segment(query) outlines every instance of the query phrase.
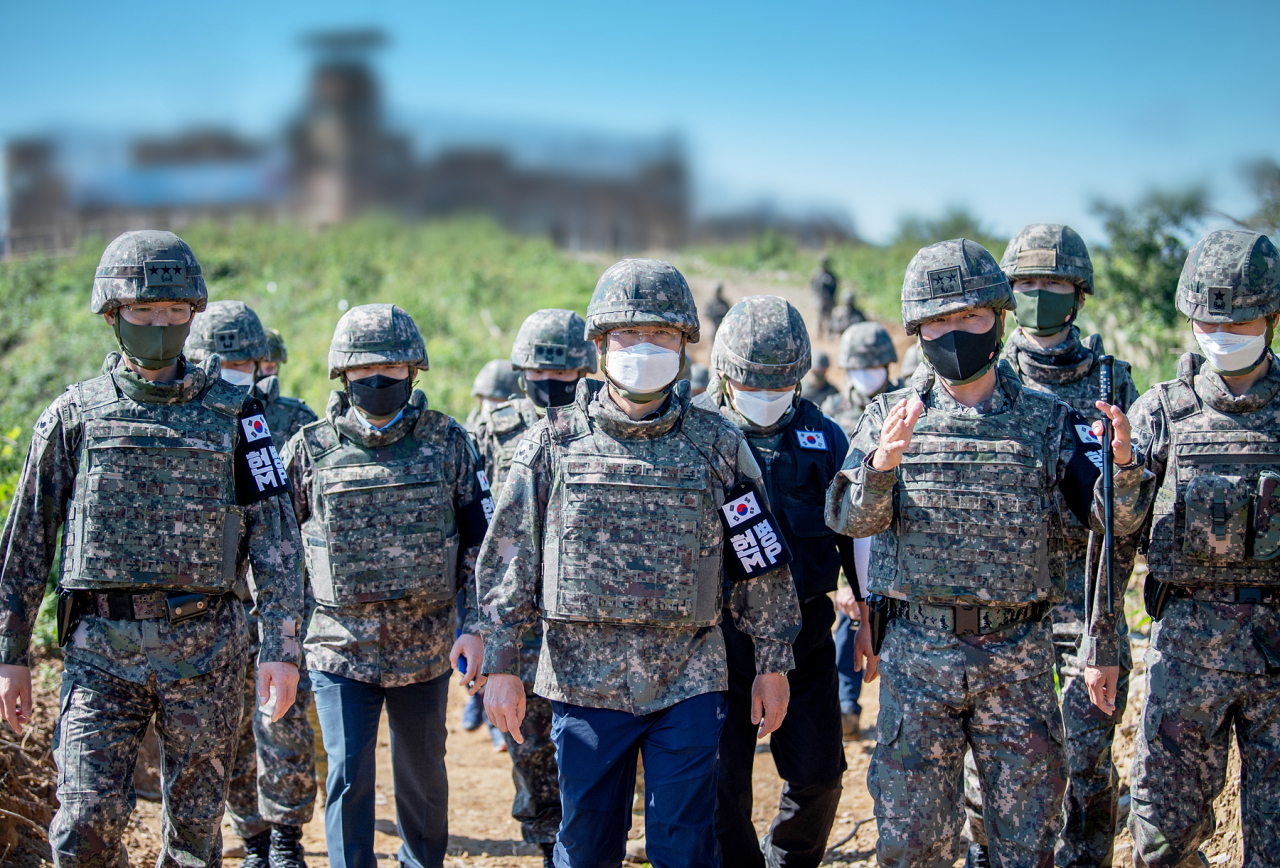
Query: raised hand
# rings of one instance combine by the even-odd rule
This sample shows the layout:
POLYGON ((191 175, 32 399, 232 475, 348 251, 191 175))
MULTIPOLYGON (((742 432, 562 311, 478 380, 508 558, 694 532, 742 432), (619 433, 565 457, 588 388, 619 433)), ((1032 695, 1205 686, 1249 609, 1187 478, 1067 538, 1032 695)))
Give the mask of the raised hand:
POLYGON ((917 396, 912 395, 897 402, 890 410, 883 423, 879 444, 872 456, 871 465, 875 470, 883 472, 892 470, 900 464, 902 452, 910 445, 915 425, 923 411, 923 404, 917 396))

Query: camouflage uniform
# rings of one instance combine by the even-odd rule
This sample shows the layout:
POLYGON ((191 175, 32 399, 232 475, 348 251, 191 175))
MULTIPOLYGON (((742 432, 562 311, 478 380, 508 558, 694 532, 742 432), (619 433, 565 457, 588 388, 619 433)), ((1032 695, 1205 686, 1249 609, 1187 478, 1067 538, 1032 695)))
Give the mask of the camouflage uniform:
POLYGON ((831 334, 830 318, 836 301, 839 285, 839 279, 830 269, 830 258, 827 254, 821 257, 819 266, 810 277, 810 288, 818 315, 818 328, 819 334, 831 334))
MULTIPOLYGON (((513 780, 516 790, 512 814, 521 824, 523 840, 531 843, 554 844, 561 819, 557 768, 550 732, 552 713, 550 702, 534 693, 534 682, 542 644, 541 627, 532 628, 520 638, 520 676, 525 688, 526 716, 522 729, 524 744, 517 743, 510 733, 503 734, 513 765, 513 780)), ((549 309, 534 312, 524 321, 514 343, 509 366, 522 370, 570 370, 589 373, 596 372, 595 346, 585 339, 585 323, 581 316, 570 310, 549 309)), ((483 411, 473 432, 496 500, 500 496, 517 447, 524 436, 546 412, 525 396, 483 411)))
MULTIPOLYGON (((1094 662, 1079 655, 1085 620, 1086 555, 1090 531, 1068 510, 1059 493, 1059 511, 1064 517, 1064 549, 1067 581, 1064 600, 1051 613, 1066 743, 1069 775, 1064 804, 1064 827, 1056 848, 1055 863, 1060 868, 1079 866, 1110 866, 1118 811, 1119 779, 1110 755, 1116 727, 1124 715, 1131 664, 1123 606, 1116 607, 1121 672, 1115 712, 1108 717, 1092 704, 1083 677, 1084 664, 1094 662)), ((1100 395, 1102 339, 1096 334, 1081 342, 1078 327, 1068 324, 1069 336, 1055 347, 1042 348, 1018 328, 1011 337, 1004 353, 1026 387, 1046 392, 1067 403, 1091 422, 1102 417, 1094 403, 1100 395)), ((1033 223, 1010 241, 1000 265, 1011 282, 1021 278, 1044 276, 1071 283, 1087 294, 1094 295, 1093 274, 1088 249, 1071 227, 1033 223)), ((966 796, 972 839, 985 846, 980 787, 972 754, 966 757, 966 796)), ((1117 361, 1113 368, 1113 402, 1126 411, 1139 396, 1127 363, 1117 361)), ((1117 547, 1113 570, 1118 577, 1131 574, 1136 550, 1131 539, 1117 547)))
MULTIPOLYGON (((300 827, 311 819, 316 794, 314 732, 307 716, 311 690, 305 668, 301 670, 295 702, 279 721, 273 722, 257 711, 258 697, 255 666, 258 624, 246 584, 235 589, 244 605, 251 641, 251 657, 244 674, 243 707, 227 800, 228 816, 237 835, 245 841, 250 866, 264 864, 269 846, 272 825, 291 827, 276 834, 277 863, 283 861, 278 854, 287 848, 294 856, 294 864, 301 860, 300 827)), ((198 364, 217 354, 222 361, 258 362, 270 355, 269 336, 255 312, 241 301, 211 301, 193 326, 186 347, 187 357, 198 364)), ((278 377, 272 376, 258 381, 249 392, 259 401, 278 452, 282 454, 291 436, 317 417, 302 400, 280 397, 278 377)))
POLYGON ((865 322, 866 318, 865 314, 857 307, 855 294, 851 288, 847 288, 841 293, 839 303, 832 310, 829 319, 830 324, 829 329, 831 334, 841 334, 852 325, 865 322))
MULTIPOLYGON (((486 633, 484 673, 520 675, 520 638, 541 619, 544 637, 535 685, 538 694, 552 700, 565 737, 612 709, 611 721, 675 719, 681 707, 702 708, 699 697, 727 689, 725 646, 720 629, 721 569, 725 535, 718 512, 729 489, 761 475, 741 434, 718 415, 690 406, 688 381, 676 380, 660 410, 637 422, 624 415, 601 382, 583 379, 571 406, 550 409, 518 447, 480 555, 477 577, 486 633)), ((571 748, 569 741, 557 741, 564 819, 556 849, 557 865, 566 866, 595 848, 621 860, 637 751, 644 745, 647 788, 691 801, 647 803, 650 809, 684 817, 692 810, 699 823, 666 825, 658 836, 649 815, 649 857, 659 865, 666 850, 688 844, 689 850, 672 858, 691 864, 716 864, 709 806, 678 788, 712 784, 714 773, 714 733, 685 731, 678 742, 713 759, 707 781, 662 777, 648 753, 658 746, 644 738, 617 746, 625 755, 609 768, 575 767, 570 775, 560 752, 571 748), (594 780, 612 773, 624 778, 606 806, 583 803, 575 795, 594 780), (573 826, 576 818, 594 810, 600 821, 573 826)), ((649 260, 625 260, 605 271, 588 308, 588 339, 612 329, 649 324, 674 325, 696 342, 698 319, 685 279, 670 264, 649 260)), ((795 593, 788 570, 775 569, 733 586, 727 603, 739 629, 753 637, 758 671, 778 673, 792 669, 791 642, 798 626, 795 593)))
MULTIPOLYGON (((879 323, 863 322, 851 326, 842 333, 838 353, 838 366, 844 370, 866 370, 885 367, 898 360, 897 353, 888 331, 879 323)), ((901 383, 887 378, 885 384, 872 395, 864 395, 851 380, 844 392, 830 396, 821 405, 823 412, 837 421, 848 436, 852 436, 866 407, 877 395, 901 388, 901 383)))
POLYGON ((825 493, 848 447, 842 430, 810 401, 798 397, 782 419, 764 428, 737 411, 725 377, 743 386, 777 390, 796 385, 809 367, 810 343, 800 312, 776 296, 752 296, 736 303, 723 322, 711 356, 718 380, 694 405, 716 410, 742 431, 764 473, 766 494, 794 556, 790 567, 801 609, 801 631, 792 645, 796 666, 789 672, 790 700, 784 721, 770 737, 770 749, 784 785, 777 813, 763 841, 758 841, 752 821, 752 775, 757 729, 750 721, 751 686, 756 675, 750 640, 734 627, 731 615, 722 616, 730 674, 729 707, 720 742, 717 818, 717 831, 724 864, 738 866, 784 865, 799 868, 821 863, 840 799, 844 761, 835 646, 831 630, 836 617, 829 593, 835 590, 842 565, 854 572, 852 541, 829 530, 823 521, 825 493))
MULTIPOLYGON (((1157 385, 1137 400, 1130 413, 1135 449, 1158 480, 1148 542, 1148 593, 1162 583, 1172 584, 1172 595, 1153 630, 1148 659, 1149 686, 1132 771, 1131 829, 1135 864, 1171 867, 1206 864, 1197 848, 1216 830, 1212 803, 1225 784, 1232 727, 1241 754, 1241 819, 1245 865, 1280 865, 1280 771, 1280 586, 1274 554, 1280 536, 1275 519, 1276 505, 1257 494, 1259 476, 1280 471, 1280 366, 1268 350, 1268 371, 1243 394, 1235 397, 1198 354, 1183 355, 1176 379, 1157 385)), ((1248 321, 1280 311, 1280 257, 1267 237, 1246 230, 1219 230, 1198 242, 1189 253, 1177 290, 1177 310, 1192 319, 1212 323, 1248 321)), ((1115 645, 1104 619, 1094 619, 1101 645, 1115 645)))
MULTIPOLYGON (((77 592, 83 617, 66 647, 59 721, 55 741, 60 807, 48 834, 56 865, 123 866, 128 862, 121 839, 135 800, 131 783, 138 747, 152 715, 163 746, 164 824, 160 866, 218 864, 221 851, 220 824, 241 712, 240 691, 249 644, 243 608, 230 592, 235 582, 250 577, 263 622, 262 662, 298 662, 302 585, 298 531, 289 497, 275 494, 256 500, 237 479, 257 403, 220 379, 216 358, 199 367, 178 359, 178 380, 149 383, 112 353, 101 377, 72 386, 40 416, 1 540, 0 598, 5 613, 0 630, 0 662, 27 666, 29 637, 55 555, 55 540, 65 518, 60 588, 77 592), (207 614, 170 624, 165 605, 181 608, 175 594, 203 593, 207 614)), ((127 232, 108 245, 95 277, 92 308, 96 314, 141 301, 190 301, 198 312, 207 298, 198 265, 186 244, 169 232, 127 232)), ((278 477, 264 491, 285 491, 278 477)))
POLYGON ((801 397, 812 402, 820 407, 827 398, 838 394, 839 390, 827 379, 827 372, 830 366, 830 360, 828 354, 824 351, 813 352, 813 367, 801 382, 801 397))
MULTIPOLYGON (((1088 502, 1093 475, 1085 489, 1072 462, 1078 447, 1069 407, 1045 394, 1024 389, 1008 362, 997 364, 992 396, 971 409, 959 403, 936 380, 931 368, 920 368, 907 389, 880 396, 868 407, 853 438, 844 467, 829 490, 826 516, 829 526, 854 537, 873 536, 868 589, 887 598, 892 618, 881 651, 880 715, 867 783, 876 803, 880 865, 948 865, 957 857, 963 816, 959 801, 965 748, 972 747, 981 774, 994 861, 1005 866, 1050 866, 1060 822, 1066 770, 1061 717, 1054 691, 1052 637, 1042 614, 1062 597, 1061 522, 1054 490, 1070 485, 1088 502), (917 395, 925 407, 897 469, 881 473, 871 465, 886 415, 898 400, 917 395)), ((993 307, 999 320, 1014 303, 1007 279, 989 253, 975 242, 962 240, 937 243, 920 251, 908 266, 903 289, 903 319, 910 335, 927 319, 973 308, 993 307)), ((1117 468, 1115 522, 1121 532, 1136 525, 1142 467, 1117 468)))
POLYGON ((522 394, 517 372, 513 370, 508 359, 493 359, 485 364, 475 378, 470 395, 482 401, 482 405, 471 410, 466 421, 465 426, 468 431, 473 431, 481 413, 486 408, 485 401, 505 401, 522 394))
MULTIPOLYGON (((441 865, 447 840, 447 781, 443 770, 444 706, 456 620, 455 599, 461 589, 468 611, 475 612, 473 570, 484 515, 475 509, 489 494, 481 487, 478 458, 465 431, 450 416, 428 409, 425 394, 416 390, 398 416, 380 429, 367 423, 343 391, 333 391, 324 418, 305 426, 290 442, 284 462, 293 483, 304 543, 309 591, 315 599, 304 642, 328 759, 326 831, 332 865, 346 865, 372 858, 372 769, 359 767, 371 762, 378 715, 355 728, 342 704, 352 702, 347 685, 380 708, 385 699, 392 730, 392 759, 402 844, 398 859, 415 868, 441 865), (397 699, 409 688, 432 682, 431 706, 416 709, 413 724, 425 730, 411 735, 397 699)), ((408 314, 392 304, 371 304, 351 308, 338 323, 329 354, 330 378, 359 366, 404 363, 413 369, 428 369, 423 339, 408 314)))

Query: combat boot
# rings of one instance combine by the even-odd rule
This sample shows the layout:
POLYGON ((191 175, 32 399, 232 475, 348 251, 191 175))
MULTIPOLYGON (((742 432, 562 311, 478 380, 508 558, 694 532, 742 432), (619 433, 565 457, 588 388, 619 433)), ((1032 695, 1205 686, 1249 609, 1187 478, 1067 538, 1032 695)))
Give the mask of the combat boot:
POLYGON ((302 827, 295 825, 275 824, 272 828, 270 835, 270 868, 306 868, 304 857, 304 850, 301 842, 302 834, 302 827))
POLYGON ((988 847, 972 841, 969 847, 965 858, 964 868, 990 868, 990 863, 988 847))
POLYGON ((243 868, 269 868, 269 856, 271 848, 271 830, 267 829, 255 835, 244 839, 245 856, 241 864, 243 868))

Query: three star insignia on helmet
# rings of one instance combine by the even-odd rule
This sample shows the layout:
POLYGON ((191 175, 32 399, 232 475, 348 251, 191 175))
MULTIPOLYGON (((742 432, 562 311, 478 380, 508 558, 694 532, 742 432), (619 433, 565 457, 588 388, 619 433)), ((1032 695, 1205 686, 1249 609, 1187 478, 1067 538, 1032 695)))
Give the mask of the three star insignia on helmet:
POLYGON ((176 260, 149 260, 144 263, 145 286, 183 285, 186 283, 186 263, 176 260))

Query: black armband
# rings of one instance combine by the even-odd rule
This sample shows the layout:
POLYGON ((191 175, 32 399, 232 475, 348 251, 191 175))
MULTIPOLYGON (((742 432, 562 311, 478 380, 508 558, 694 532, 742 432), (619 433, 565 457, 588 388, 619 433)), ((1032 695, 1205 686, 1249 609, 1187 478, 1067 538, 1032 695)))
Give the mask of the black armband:
POLYGON ((482 543, 494 513, 495 506, 485 472, 479 469, 475 471, 478 485, 477 496, 468 504, 461 507, 458 512, 458 522, 461 545, 464 549, 482 543))
POLYGON ((721 515, 726 533, 725 565, 731 582, 745 581, 791 563, 792 554, 776 521, 764 506, 753 485, 743 481, 728 492, 725 503, 721 508, 721 515))
POLYGON ((249 505, 290 491, 290 486, 283 462, 278 455, 259 400, 253 399, 246 404, 237 420, 240 430, 233 458, 237 502, 241 505, 249 505))
POLYGON ((1077 411, 1073 410, 1067 417, 1067 422, 1071 430, 1074 447, 1073 454, 1065 469, 1064 477, 1059 487, 1069 508, 1084 527, 1090 527, 1095 482, 1102 473, 1104 458, 1102 444, 1092 432, 1089 421, 1077 411))

